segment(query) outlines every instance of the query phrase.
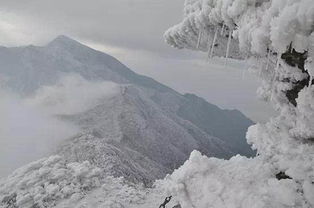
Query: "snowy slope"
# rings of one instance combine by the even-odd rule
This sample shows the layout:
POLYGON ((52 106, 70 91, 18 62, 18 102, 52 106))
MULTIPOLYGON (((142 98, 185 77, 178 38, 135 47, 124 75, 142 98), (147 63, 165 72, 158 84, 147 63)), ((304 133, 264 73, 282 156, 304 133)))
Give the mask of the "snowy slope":
POLYGON ((51 85, 56 83, 59 78, 64 76, 65 73, 77 73, 87 80, 106 80, 118 83, 132 83, 147 88, 154 89, 160 91, 169 91, 171 89, 163 85, 148 77, 142 76, 135 73, 128 68, 113 57, 85 46, 76 41, 64 36, 60 36, 44 47, 31 46, 11 48, 0 47, 0 61, 1 65, 0 74, 6 77, 6 85, 18 92, 25 94, 30 94, 43 85, 51 85))
MULTIPOLYGON (((96 83, 107 81, 117 83, 118 90, 109 96, 99 97, 93 105, 78 112, 56 112, 59 118, 70 122, 81 128, 81 133, 61 144, 57 153, 69 161, 74 162, 86 160, 115 176, 123 176, 131 181, 142 182, 146 185, 150 185, 156 178, 161 178, 182 164, 193 150, 198 150, 204 154, 221 158, 228 158, 238 153, 246 155, 255 155, 245 141, 245 131, 253 123, 238 111, 223 110, 194 95, 182 95, 150 78, 136 74, 111 56, 94 50, 64 36, 60 36, 46 46, 40 47, 33 46, 13 48, 0 48, 0 73, 5 79, 5 85, 14 91, 27 97, 31 95, 36 97, 43 91, 56 88, 65 84, 58 80, 62 79, 71 83, 71 79, 63 78, 73 74, 82 78, 83 87, 86 82, 96 83), (191 116, 194 112, 198 112, 199 117, 191 116), (50 86, 43 89, 42 86, 50 86)), ((46 98, 50 99, 58 93, 42 98, 42 102, 47 102, 46 98)), ((57 102, 64 99, 56 97, 57 102)), ((105 90, 99 86, 100 91, 105 90)), ((62 107, 62 103, 56 104, 62 107)), ((64 109, 70 109, 64 105, 64 109)), ((93 96, 88 96, 91 100, 93 96)))
POLYGON ((52 157, 42 159, 31 163, 17 170, 5 180, 0 182, 0 194, 1 196, 0 207, 52 207, 60 200, 68 197, 79 198, 81 194, 100 186, 101 182, 105 176, 104 175, 99 168, 92 166, 89 162, 79 163, 68 163, 59 156, 50 156, 52 157))
MULTIPOLYGON (((152 189, 143 187, 141 184, 132 184, 122 178, 115 178, 104 172, 99 168, 86 161, 81 163, 69 163, 60 156, 56 155, 38 160, 18 169, 5 180, 0 181, 0 208, 11 208, 15 207, 26 208, 38 208, 47 207, 68 208, 72 207, 89 208, 110 208, 114 207, 121 208, 125 207, 134 208, 151 208, 158 207, 163 201, 165 197, 165 190, 160 187, 152 189)), ((169 205, 175 205, 174 199, 169 205)))
MULTIPOLYGON (((191 118, 180 113, 193 105, 199 99, 195 96, 184 96, 150 78, 135 73, 114 58, 102 52, 96 51, 77 42, 65 36, 60 36, 46 46, 42 47, 33 46, 13 48, 0 47, 0 64, 1 62, 0 74, 4 79, 8 87, 21 94, 29 95, 44 85, 53 85, 61 78, 70 73, 77 73, 85 79, 92 81, 110 81, 121 84, 132 84, 147 92, 147 95, 151 97, 155 104, 158 104, 163 110, 178 111, 178 116, 189 121, 206 132, 204 126, 209 129, 217 129, 216 121, 219 117, 219 114, 226 115, 228 119, 224 119, 221 124, 230 120, 237 120, 237 122, 227 123, 230 127, 227 132, 230 132, 229 136, 220 136, 227 131, 221 128, 214 132, 212 131, 210 135, 221 138, 228 142, 235 137, 238 142, 238 137, 244 141, 245 134, 247 127, 253 123, 243 116, 236 116, 241 112, 235 113, 222 110, 213 105, 208 105, 203 108, 209 112, 206 117, 206 123, 199 124, 204 121, 198 119, 191 118), (215 119, 210 119, 216 112, 215 119)), ((246 149, 245 151, 240 153, 246 154, 250 150, 246 149)), ((204 100, 204 105, 209 104, 204 100)))
POLYGON ((79 114, 64 116, 63 118, 72 121, 84 129, 84 134, 75 138, 62 145, 58 154, 65 155, 67 159, 83 161, 86 160, 91 161, 111 172, 116 176, 123 176, 139 182, 150 182, 157 178, 161 178, 183 163, 188 157, 192 150, 197 149, 205 154, 224 158, 229 157, 234 154, 229 145, 222 140, 209 135, 193 124, 179 117, 173 112, 163 110, 148 97, 145 91, 133 86, 123 86, 117 95, 103 101, 95 107, 85 112, 79 114))

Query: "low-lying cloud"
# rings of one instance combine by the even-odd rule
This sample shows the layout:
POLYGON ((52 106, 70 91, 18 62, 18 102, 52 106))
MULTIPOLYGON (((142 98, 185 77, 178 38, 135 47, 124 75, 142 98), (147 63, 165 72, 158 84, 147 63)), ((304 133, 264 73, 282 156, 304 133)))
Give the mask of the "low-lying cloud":
POLYGON ((27 99, 26 101, 28 105, 34 106, 38 109, 47 114, 54 115, 60 115, 58 114, 69 115, 74 114, 86 111, 99 103, 99 101, 105 97, 111 96, 119 92, 119 86, 112 82, 94 82, 88 81, 83 78, 79 75, 75 74, 71 74, 61 78, 56 85, 50 86, 45 86, 39 89, 35 94, 35 95, 27 99))
POLYGON ((52 153, 60 142, 75 135, 81 130, 76 126, 68 122, 59 119, 56 115, 73 114, 85 111, 91 108, 99 102, 102 98, 114 95, 119 89, 118 85, 108 82, 90 82, 77 75, 71 75, 63 78, 55 85, 51 86, 45 86, 39 89, 32 97, 24 98, 0 88, 0 158, 0 178, 7 175, 17 168, 25 164, 52 153))

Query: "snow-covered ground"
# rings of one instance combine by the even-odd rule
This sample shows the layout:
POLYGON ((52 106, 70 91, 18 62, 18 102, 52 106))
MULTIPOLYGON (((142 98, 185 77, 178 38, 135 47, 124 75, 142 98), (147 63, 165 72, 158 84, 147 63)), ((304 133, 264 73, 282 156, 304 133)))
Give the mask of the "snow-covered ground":
MULTIPOLYGON (((70 208, 74 207, 81 208, 141 208, 139 207, 152 208, 157 207, 166 199, 165 190, 160 187, 156 188, 145 188, 140 184, 132 184, 122 178, 116 178, 111 176, 99 168, 95 167, 86 161, 82 163, 70 163, 65 161, 62 157, 55 155, 31 163, 18 169, 5 180, 0 181, 0 194, 1 198, 0 205, 1 208, 21 207, 26 208, 54 207, 59 208, 70 208)), ((169 204, 174 206, 176 201, 172 200, 169 204)))
POLYGON ((50 156, 52 157, 42 159, 31 163, 15 171, 5 180, 0 182, 1 206, 6 207, 52 207, 57 204, 60 199, 69 198, 76 200, 82 197, 84 193, 86 193, 92 189, 100 186, 104 176, 99 168, 93 167, 89 162, 79 163, 67 163, 61 156, 50 156))
MULTIPOLYGON (((179 169, 165 179, 164 184, 168 184, 169 189, 169 193, 175 193, 174 197, 178 199, 183 207, 195 207, 199 208, 218 207, 236 207, 251 208, 272 207, 276 208, 293 207, 314 207, 314 187, 312 183, 311 177, 308 177, 311 171, 299 170, 298 177, 287 170, 287 174, 293 178, 279 180, 276 176, 279 170, 274 164, 266 163, 263 159, 259 157, 252 159, 240 156, 236 156, 228 160, 224 160, 203 156, 198 152, 193 152, 189 160, 179 169)), ((308 165, 307 170, 312 169, 308 165)))

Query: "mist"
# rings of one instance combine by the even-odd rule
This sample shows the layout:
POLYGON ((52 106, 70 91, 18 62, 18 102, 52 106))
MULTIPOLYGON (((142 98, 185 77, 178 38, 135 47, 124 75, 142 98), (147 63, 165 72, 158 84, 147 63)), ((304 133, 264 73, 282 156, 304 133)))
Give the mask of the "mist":
POLYGON ((44 86, 36 91, 34 95, 26 99, 26 103, 31 106, 33 106, 40 111, 45 114, 52 115, 69 115, 78 113, 83 112, 91 108, 96 105, 103 98, 112 96, 119 92, 119 85, 112 82, 98 81, 88 81, 79 75, 72 73, 74 74, 69 74, 61 78, 55 85, 51 86, 44 86))
POLYGON ((54 152, 59 144, 63 141, 79 133, 80 128, 71 123, 59 119, 58 115, 67 115, 82 112, 91 108, 98 103, 99 100, 105 97, 111 96, 118 92, 119 88, 116 84, 108 82, 91 82, 84 79, 78 75, 72 74, 61 78, 54 86, 44 86, 36 91, 33 95, 25 98, 6 89, 4 87, 0 88, 0 148, 0 178, 6 176, 17 168, 32 161, 39 159, 54 152))

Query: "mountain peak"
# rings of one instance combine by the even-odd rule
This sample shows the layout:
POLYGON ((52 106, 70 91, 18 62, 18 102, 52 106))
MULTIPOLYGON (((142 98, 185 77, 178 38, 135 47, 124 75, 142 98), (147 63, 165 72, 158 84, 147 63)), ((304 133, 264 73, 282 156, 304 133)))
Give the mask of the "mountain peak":
POLYGON ((56 46, 54 45, 60 46, 61 44, 61 46, 78 45, 82 45, 79 42, 67 36, 63 35, 60 35, 58 36, 53 40, 49 43, 48 44, 47 46, 56 46))
POLYGON ((73 41, 73 39, 65 35, 61 35, 57 36, 54 40, 59 41, 73 41))

